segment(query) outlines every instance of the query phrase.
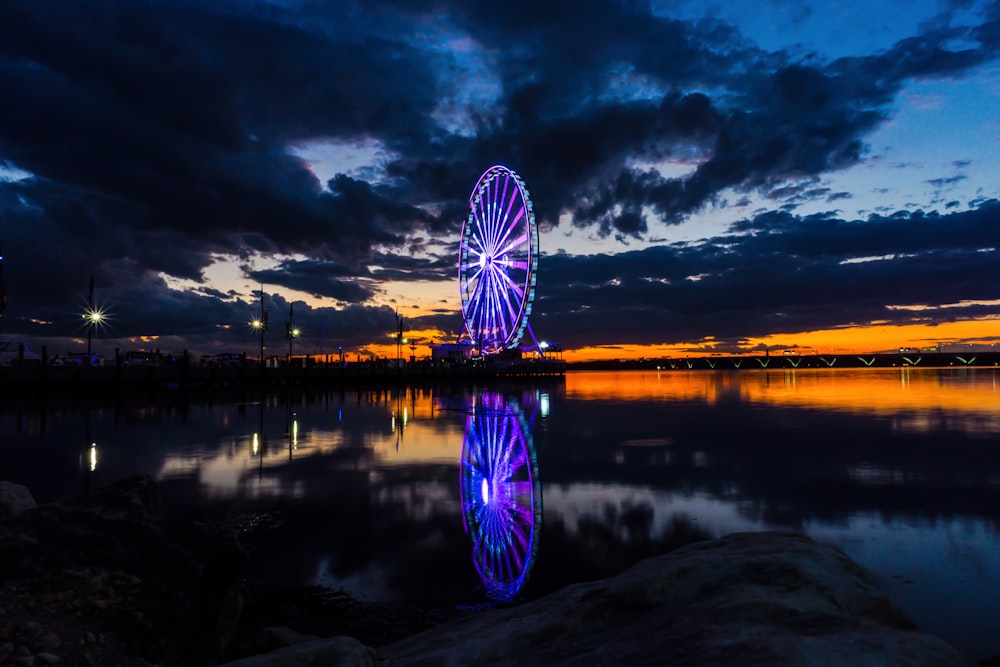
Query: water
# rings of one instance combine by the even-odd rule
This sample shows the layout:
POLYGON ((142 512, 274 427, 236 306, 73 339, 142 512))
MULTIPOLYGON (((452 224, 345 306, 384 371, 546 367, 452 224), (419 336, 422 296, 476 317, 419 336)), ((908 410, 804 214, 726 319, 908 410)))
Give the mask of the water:
POLYGON ((1000 372, 993 369, 867 369, 859 370, 608 372, 567 373, 566 379, 488 388, 441 386, 377 391, 143 398, 0 404, 0 478, 28 484, 40 503, 145 472, 159 480, 164 511, 177 516, 228 518, 251 531, 253 583, 320 583, 372 600, 476 607, 504 599, 530 599, 571 582, 615 574, 637 560, 691 541, 742 530, 793 528, 840 547, 874 574, 922 629, 941 635, 976 659, 1000 653, 1000 372))

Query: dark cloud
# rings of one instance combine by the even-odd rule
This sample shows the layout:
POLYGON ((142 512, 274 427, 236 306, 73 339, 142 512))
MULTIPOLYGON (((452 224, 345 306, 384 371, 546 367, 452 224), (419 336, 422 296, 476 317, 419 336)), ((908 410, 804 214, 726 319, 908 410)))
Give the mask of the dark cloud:
POLYGON ((289 288, 304 292, 317 297, 326 297, 348 303, 364 303, 378 292, 371 280, 362 280, 358 274, 341 265, 326 260, 300 260, 282 262, 278 267, 266 270, 248 271, 248 276, 258 283, 289 288))
POLYGON ((0 109, 0 154, 22 168, 85 193, 94 214, 140 232, 168 227, 203 242, 222 244, 238 251, 238 233, 252 230, 265 235, 274 251, 324 250, 352 256, 376 243, 394 243, 405 223, 385 213, 400 213, 400 203, 376 203, 368 185, 337 181, 331 196, 320 196, 320 184, 300 159, 287 153, 288 140, 343 133, 398 137, 410 134, 434 102, 434 79, 418 54, 397 43, 338 43, 282 23, 223 13, 189 3, 154 4, 116 3, 12 3, 0 10, 0 94, 7 102, 0 109), (50 21, 53 10, 64 20, 50 21))
POLYGON ((926 182, 938 188, 942 188, 946 186, 953 185, 967 179, 967 175, 959 174, 954 176, 931 179, 927 180, 926 182))
POLYGON ((512 56, 498 65, 505 88, 499 109, 506 110, 496 123, 479 128, 475 140, 463 141, 450 154, 495 157, 533 166, 530 181, 540 194, 539 218, 554 224, 561 212, 570 211, 579 226, 596 225, 601 235, 643 236, 650 223, 639 211, 648 206, 664 223, 676 223, 715 200, 727 189, 768 191, 788 181, 841 169, 858 163, 866 152, 865 137, 891 116, 894 97, 912 78, 955 76, 988 60, 985 49, 949 49, 956 39, 986 40, 979 32, 942 27, 900 42, 881 54, 813 64, 792 63, 785 54, 766 54, 740 40, 736 33, 710 21, 695 25, 653 17, 641 4, 603 5, 599 8, 578 6, 554 23, 524 26, 517 11, 495 16, 485 5, 460 16, 463 21, 490 26, 480 37, 488 46, 506 44, 512 56), (587 91, 610 78, 616 68, 642 73, 655 82, 652 100, 607 99, 587 91), (672 178, 628 168, 625 157, 641 157, 651 161, 672 159, 678 146, 695 147, 699 163, 690 177, 672 178), (564 51, 550 52, 550 31, 570 29, 592 46, 582 59, 569 58, 564 51), (685 95, 674 92, 693 80, 729 88, 734 94, 713 99, 699 93, 685 95), (627 46, 616 41, 606 25, 628 26, 631 38, 627 46), (518 55, 525 52, 538 58, 529 78, 518 55), (656 51, 669 38, 670 47, 656 51), (655 85, 668 92, 655 95, 655 85), (594 53, 600 63, 587 60, 594 53))
MULTIPOLYGON (((246 343, 249 291, 259 282, 349 304, 337 309, 295 305, 316 347, 332 329, 354 345, 376 340, 393 324, 391 311, 371 305, 383 281, 445 281, 454 275, 455 241, 476 176, 492 163, 508 163, 521 173, 531 189, 539 224, 551 229, 568 213, 574 227, 629 243, 655 235, 713 204, 723 210, 746 206, 760 193, 783 209, 733 224, 733 238, 631 251, 615 258, 546 257, 536 316, 568 340, 627 339, 626 326, 642 320, 660 337, 758 330, 883 317, 889 287, 909 295, 922 261, 941 301, 947 284, 978 296, 982 284, 959 273, 991 272, 989 253, 974 253, 940 231, 943 219, 961 227, 995 211, 995 202, 979 198, 971 211, 939 216, 918 211, 854 222, 789 214, 804 202, 832 202, 852 195, 831 190, 821 176, 862 162, 871 133, 893 115, 896 96, 909 81, 960 76, 998 56, 1000 11, 992 4, 979 25, 965 29, 943 19, 878 53, 834 60, 761 49, 721 19, 681 20, 638 0, 468 3, 435 0, 319 3, 315 2, 8 0, 0 5, 0 160, 28 177, 0 180, 0 234, 10 298, 4 330, 59 341, 80 334, 79 309, 92 273, 100 294, 115 301, 115 339, 156 335, 173 344, 228 346, 246 343), (316 140, 379 146, 379 164, 358 170, 336 163, 325 184, 292 149, 316 140), (279 257, 276 269, 244 271, 245 284, 181 289, 175 279, 200 284, 220 256, 241 258, 249 268, 261 254, 279 257), (894 255, 892 261, 840 264, 863 253, 894 255), (685 176, 669 176, 663 165, 683 166, 685 176), (866 290, 862 275, 880 281, 878 290, 866 290), (843 299, 835 299, 825 282, 839 285, 843 299), (651 312, 648 304, 670 304, 670 309, 651 312)), ((956 175, 927 181, 941 189, 965 179, 969 160, 952 160, 956 175)), ((452 332, 455 319, 444 313, 427 318, 452 332)), ((969 237, 994 242, 976 225, 969 237)), ((290 304, 273 296, 275 313, 290 304)))
MULTIPOLYGON (((696 244, 674 244, 611 255, 578 257, 561 254, 545 257, 545 271, 561 277, 559 282, 545 282, 533 327, 542 336, 575 346, 594 342, 588 332, 597 328, 619 343, 647 344, 714 337, 727 340, 779 332, 788 333, 879 321, 904 323, 929 313, 886 308, 897 305, 939 306, 961 300, 995 300, 995 283, 1000 277, 1000 262, 994 249, 1000 246, 1000 202, 992 201, 974 210, 943 215, 918 211, 851 221, 825 215, 802 217, 780 212, 765 213, 733 225, 735 234, 696 244)), ((973 306, 948 311, 965 316, 1000 313, 996 306, 973 306)))

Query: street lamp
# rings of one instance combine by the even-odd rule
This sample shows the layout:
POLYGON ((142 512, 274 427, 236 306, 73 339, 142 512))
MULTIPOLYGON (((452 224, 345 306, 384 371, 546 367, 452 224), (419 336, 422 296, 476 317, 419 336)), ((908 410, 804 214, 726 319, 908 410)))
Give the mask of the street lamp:
POLYGON ((261 366, 263 369, 264 361, 264 335, 268 328, 268 313, 264 309, 264 287, 262 282, 260 293, 260 316, 251 320, 250 327, 259 332, 260 349, 260 353, 259 357, 261 366))
POLYGON ((264 334, 267 329, 267 323, 266 318, 255 318, 250 323, 251 328, 258 332, 259 332, 259 338, 260 342, 259 347, 260 351, 259 356, 260 363, 263 364, 264 356, 264 334))
POLYGON ((299 328, 294 325, 293 320, 293 307, 290 303, 288 320, 286 323, 286 336, 288 340, 289 346, 287 365, 291 366, 292 350, 293 340, 299 336, 301 332, 299 328))
POLYGON ((299 337, 301 333, 300 329, 296 327, 289 325, 287 332, 287 334, 289 345, 288 362, 290 366, 292 355, 292 348, 293 340, 299 337))
POLYGON ((84 312, 83 317, 87 324, 88 332, 87 366, 92 366, 92 341, 93 329, 103 321, 104 315, 102 310, 94 306, 94 278, 92 273, 90 280, 88 298, 88 305, 84 312))
POLYGON ((396 337, 397 347, 397 368, 401 366, 401 348, 404 340, 403 335, 403 318, 397 311, 396 315, 397 321, 397 333, 396 337))

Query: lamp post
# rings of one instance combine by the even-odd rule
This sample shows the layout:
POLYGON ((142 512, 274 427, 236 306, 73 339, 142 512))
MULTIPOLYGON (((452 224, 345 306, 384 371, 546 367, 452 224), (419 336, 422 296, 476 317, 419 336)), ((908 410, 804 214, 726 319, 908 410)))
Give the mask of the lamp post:
POLYGON ((94 327, 102 322, 104 316, 102 311, 94 307, 94 279, 92 274, 90 279, 87 308, 83 316, 87 323, 88 333, 87 366, 92 366, 92 336, 94 327))
POLYGON ((396 337, 397 347, 397 368, 401 368, 401 349, 403 341, 403 318, 397 311, 396 315, 397 321, 397 333, 396 337))
POLYGON ((262 369, 264 365, 264 335, 267 330, 268 320, 268 313, 264 309, 264 287, 262 282, 260 292, 260 316, 250 322, 250 327, 259 332, 259 358, 262 369))
POLYGON ((294 326, 293 319, 293 307, 290 303, 289 310, 289 317, 286 323, 286 335, 288 339, 289 348, 288 353, 287 363, 289 367, 291 366, 292 350, 293 340, 300 335, 300 329, 294 326))

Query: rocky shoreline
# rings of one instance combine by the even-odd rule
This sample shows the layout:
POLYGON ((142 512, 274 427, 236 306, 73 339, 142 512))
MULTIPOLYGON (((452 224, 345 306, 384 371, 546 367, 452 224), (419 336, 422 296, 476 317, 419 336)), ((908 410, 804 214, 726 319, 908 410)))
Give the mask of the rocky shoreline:
MULTIPOLYGON (((97 493, 36 507, 25 487, 0 481, 0 665, 133 666, 373 665, 576 664, 770 665, 774 664, 971 665, 975 663, 938 637, 918 632, 911 621, 885 596, 871 576, 839 550, 790 532, 739 534, 693 544, 642 562, 615 578, 574 585, 529 603, 481 612, 396 607, 359 601, 345 594, 318 588, 251 590, 243 581, 249 556, 233 526, 173 522, 160 516, 155 483, 148 476, 123 481, 97 493)), ((998 665, 993 657, 978 664, 998 665)))

